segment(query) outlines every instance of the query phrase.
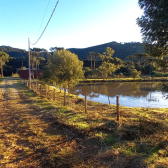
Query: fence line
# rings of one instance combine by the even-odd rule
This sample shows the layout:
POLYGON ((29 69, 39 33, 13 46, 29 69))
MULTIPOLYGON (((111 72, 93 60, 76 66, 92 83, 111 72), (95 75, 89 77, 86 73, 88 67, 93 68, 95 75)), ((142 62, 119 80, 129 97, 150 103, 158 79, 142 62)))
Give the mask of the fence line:
MULTIPOLYGON (((41 84, 40 84, 36 81, 37 82, 33 82, 29 83, 28 81, 21 79, 21 83, 24 84, 24 85, 38 94, 42 96, 45 96, 46 98, 51 100, 52 99, 54 101, 56 101, 56 95, 57 93, 58 95, 58 91, 56 94, 56 89, 54 87, 51 91, 50 88, 50 86, 49 85, 45 85, 45 86, 41 84), (53 91, 52 94, 50 94, 51 92, 52 91, 53 91)), ((85 93, 84 104, 84 112, 87 113, 87 108, 88 110, 87 103, 87 93, 85 93)), ((120 117, 119 110, 119 101, 118 102, 116 101, 117 108, 116 109, 117 116, 116 118, 118 122, 119 120, 119 115, 120 117), (117 104, 118 103, 118 106, 117 104)), ((63 104, 65 107, 66 103, 66 88, 64 88, 63 104)), ((60 87, 60 91, 59 93, 61 93, 61 89, 60 87)), ((118 99, 119 100, 119 97, 118 99)))
MULTIPOLYGON (((56 98, 56 94, 60 94, 62 92, 56 92, 56 90, 53 86, 52 89, 53 90, 50 90, 50 86, 48 85, 44 85, 40 84, 36 81, 37 82, 31 82, 31 85, 28 81, 24 80, 21 79, 21 83, 23 84, 30 89, 31 89, 38 94, 42 96, 45 96, 47 99, 55 101, 59 101, 56 98)), ((116 96, 116 118, 119 123, 120 117, 120 109, 119 96, 116 96)), ((84 102, 83 106, 84 104, 84 112, 87 113, 88 106, 87 105, 87 92, 85 92, 84 102)), ((66 88, 64 88, 63 101, 63 102, 64 107, 67 103, 66 102, 66 88)), ((148 104, 146 103, 141 103, 137 102, 140 104, 148 104)), ((129 101, 120 101, 123 102, 131 102, 129 101)), ((108 100, 110 103, 110 99, 108 96, 108 100)), ((148 107, 143 107, 146 108, 150 108, 148 107)), ((165 105, 161 105, 159 106, 163 106, 165 105)), ((59 89, 61 90, 60 87, 59 89)), ((69 102, 69 97, 68 100, 69 102)), ((129 110, 130 112, 130 109, 129 110)))

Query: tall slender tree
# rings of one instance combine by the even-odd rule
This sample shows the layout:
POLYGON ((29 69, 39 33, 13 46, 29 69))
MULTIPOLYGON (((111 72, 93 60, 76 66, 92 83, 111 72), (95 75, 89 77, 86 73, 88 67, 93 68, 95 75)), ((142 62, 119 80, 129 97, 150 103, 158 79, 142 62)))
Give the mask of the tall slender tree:
POLYGON ((107 47, 105 52, 100 56, 102 61, 102 63, 99 67, 99 69, 102 75, 102 77, 107 79, 108 75, 110 75, 116 71, 116 70, 120 68, 120 65, 116 65, 113 63, 111 63, 112 58, 113 59, 112 57, 115 51, 111 48, 109 47, 107 47))
POLYGON ((1 77, 3 77, 3 65, 4 65, 6 64, 4 63, 9 61, 9 55, 8 54, 4 52, 0 52, 0 61, 1 67, 0 65, 1 71, 1 77))

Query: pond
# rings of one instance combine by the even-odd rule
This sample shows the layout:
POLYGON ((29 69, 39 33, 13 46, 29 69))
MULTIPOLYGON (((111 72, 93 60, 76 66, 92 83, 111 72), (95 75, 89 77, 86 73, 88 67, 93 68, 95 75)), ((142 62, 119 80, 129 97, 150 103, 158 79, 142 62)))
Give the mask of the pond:
POLYGON ((166 94, 159 90, 159 87, 160 83, 158 82, 109 82, 107 83, 86 84, 85 84, 74 86, 76 87, 71 88, 71 93, 74 94, 81 96, 79 97, 84 97, 86 91, 88 96, 88 100, 94 101, 97 102, 109 104, 109 100, 111 104, 116 104, 116 95, 120 96, 119 97, 119 103, 121 106, 134 107, 139 107, 160 108, 168 108, 168 99, 166 99, 166 94))

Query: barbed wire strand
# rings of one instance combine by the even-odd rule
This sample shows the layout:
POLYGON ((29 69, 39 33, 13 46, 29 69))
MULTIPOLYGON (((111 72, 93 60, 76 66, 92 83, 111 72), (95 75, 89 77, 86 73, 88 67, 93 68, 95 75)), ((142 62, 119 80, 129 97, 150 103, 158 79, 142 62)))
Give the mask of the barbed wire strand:
POLYGON ((37 44, 37 43, 40 39, 44 33, 53 15, 57 6, 59 2, 59 0, 58 0, 52 13, 49 20, 48 21, 42 33, 36 42, 30 45, 34 45, 37 44))
POLYGON ((51 0, 49 0, 44 14, 40 27, 38 32, 38 34, 40 30, 42 25, 47 11, 50 1, 51 0))

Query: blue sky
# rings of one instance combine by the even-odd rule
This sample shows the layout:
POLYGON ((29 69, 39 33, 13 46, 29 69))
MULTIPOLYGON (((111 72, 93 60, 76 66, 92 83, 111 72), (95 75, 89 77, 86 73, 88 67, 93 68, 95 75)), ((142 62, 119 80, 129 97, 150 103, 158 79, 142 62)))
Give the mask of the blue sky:
MULTIPOLYGON (((37 44, 30 47, 37 47, 49 49, 49 48, 54 46, 68 48, 83 48, 87 47, 101 44, 113 41, 122 42, 141 42, 142 38, 141 36, 140 29, 136 23, 136 18, 141 16, 143 12, 138 5, 138 0, 69 0, 60 0, 56 10, 44 34, 40 40, 37 44)), ((5 45, 17 48, 28 49, 28 38, 30 38, 30 42, 33 43, 37 40, 44 28, 49 19, 57 0, 0 0, 0 24, 0 46, 5 45), (48 2, 49 2, 48 8, 40 30, 39 30, 48 2)))

